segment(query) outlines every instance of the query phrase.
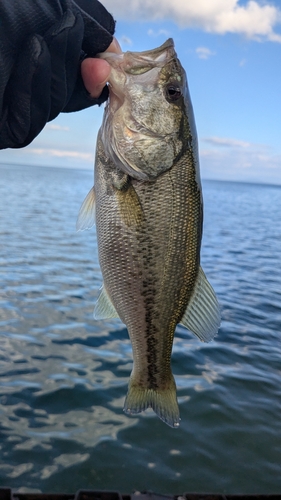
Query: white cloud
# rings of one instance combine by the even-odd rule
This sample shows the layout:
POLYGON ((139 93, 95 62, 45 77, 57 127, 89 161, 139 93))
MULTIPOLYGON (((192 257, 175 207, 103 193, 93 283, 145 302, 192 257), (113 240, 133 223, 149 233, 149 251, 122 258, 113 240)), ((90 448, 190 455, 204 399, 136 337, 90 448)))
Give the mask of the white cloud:
POLYGON ((233 147, 245 148, 250 146, 250 143, 245 141, 229 138, 214 137, 210 137, 208 138, 204 138, 203 141, 211 144, 216 146, 233 147))
POLYGON ((195 0, 178 0, 174 2, 167 0, 132 0, 103 0, 103 3, 116 19, 141 20, 170 20, 175 22, 178 26, 183 27, 199 28, 208 32, 221 34, 230 33, 241 34, 251 39, 260 40, 264 39, 281 43, 281 35, 275 31, 275 26, 281 23, 281 10, 271 4, 267 1, 249 0, 246 4, 242 4, 237 0, 195 0))
POLYGON ((205 60, 210 58, 211 56, 215 55, 215 52, 213 52, 209 49, 206 47, 199 47, 196 49, 196 53, 200 59, 205 59, 205 60))
POLYGON ((164 36, 168 37, 170 36, 170 32, 169 31, 164 29, 160 29, 156 31, 152 29, 149 29, 147 33, 149 36, 156 37, 164 35, 164 36))
POLYGON ((53 123, 49 123, 47 124, 46 124, 45 128, 47 129, 56 130, 65 131, 69 131, 70 129, 70 127, 66 126, 62 126, 58 124, 53 123))
POLYGON ((237 139, 213 138, 203 139, 200 151, 201 174, 203 178, 226 180, 236 180, 252 182, 260 182, 281 184, 281 155, 275 153, 268 147, 264 145, 251 143, 237 139), (206 142, 210 144, 210 148, 203 147, 206 142))
POLYGON ((27 153, 36 155, 41 156, 45 156, 61 158, 66 158, 78 160, 82 160, 88 162, 93 162, 94 156, 94 154, 92 153, 83 152, 79 151, 75 151, 47 148, 35 148, 29 147, 26 151, 27 153))
POLYGON ((132 40, 128 37, 125 35, 121 36, 122 37, 118 39, 118 40, 121 45, 121 46, 128 45, 132 45, 132 40))

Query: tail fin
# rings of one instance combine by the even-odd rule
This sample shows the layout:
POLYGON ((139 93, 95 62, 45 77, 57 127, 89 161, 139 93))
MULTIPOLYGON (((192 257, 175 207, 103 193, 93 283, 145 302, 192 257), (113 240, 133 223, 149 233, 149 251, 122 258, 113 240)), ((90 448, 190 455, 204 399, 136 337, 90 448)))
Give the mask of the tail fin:
POLYGON ((174 428, 179 426, 180 418, 178 405, 176 395, 176 388, 173 376, 171 375, 171 379, 169 385, 164 389, 156 389, 146 388, 141 386, 130 379, 128 391, 125 401, 124 408, 124 412, 128 414, 136 414, 141 412, 150 407, 152 408, 159 418, 169 426, 174 428))

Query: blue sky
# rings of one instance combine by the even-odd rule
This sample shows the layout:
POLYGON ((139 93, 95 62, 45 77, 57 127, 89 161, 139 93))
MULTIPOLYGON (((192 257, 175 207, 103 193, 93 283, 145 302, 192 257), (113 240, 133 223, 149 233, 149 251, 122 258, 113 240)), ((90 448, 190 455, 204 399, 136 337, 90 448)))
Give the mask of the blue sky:
MULTIPOLYGON (((118 21, 116 34, 124 51, 129 50, 136 51, 150 49, 160 45, 170 36, 174 39, 177 52, 187 74, 196 120, 200 151, 201 174, 203 178, 281 184, 281 1, 197 0, 177 0, 172 6, 170 0, 104 0, 103 3, 118 21)), ((77 113, 62 114, 47 126, 29 147, 19 150, 0 151, 0 162, 58 166, 93 169, 96 135, 102 119, 103 108, 94 107, 77 113)))

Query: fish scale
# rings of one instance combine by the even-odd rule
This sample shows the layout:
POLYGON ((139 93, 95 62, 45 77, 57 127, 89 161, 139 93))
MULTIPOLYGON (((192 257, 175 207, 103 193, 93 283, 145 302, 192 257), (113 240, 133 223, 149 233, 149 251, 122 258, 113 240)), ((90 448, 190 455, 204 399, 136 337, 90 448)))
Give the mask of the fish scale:
MULTIPOLYGON (((114 304, 118 304, 117 309, 119 316, 127 326, 133 349, 135 373, 142 385, 151 389, 159 388, 163 389, 171 380, 170 359, 175 327, 183 315, 197 276, 199 265, 199 252, 201 236, 201 198, 199 189, 190 194, 192 184, 188 178, 195 178, 195 170, 189 154, 189 164, 185 155, 173 168, 152 182, 133 183, 132 187, 137 194, 143 213, 144 221, 140 224, 125 225, 121 210, 116 210, 121 193, 113 187, 109 197, 104 195, 100 189, 97 193, 97 232, 100 263, 105 285, 114 304), (116 228, 119 228, 120 238, 116 238, 116 228), (116 251, 112 252, 113 241, 116 251), (136 281, 137 275, 142 277, 136 281)), ((115 171, 115 165, 107 161, 106 165, 100 161, 96 164, 95 185, 106 185, 109 193, 111 171, 115 171)), ((100 142, 99 151, 102 146, 100 142)))

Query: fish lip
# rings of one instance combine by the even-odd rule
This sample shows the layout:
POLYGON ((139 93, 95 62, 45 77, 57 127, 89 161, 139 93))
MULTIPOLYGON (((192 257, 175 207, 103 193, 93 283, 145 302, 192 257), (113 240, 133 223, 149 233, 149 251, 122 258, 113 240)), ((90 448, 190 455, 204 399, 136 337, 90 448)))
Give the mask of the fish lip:
POLYGON ((161 46, 145 51, 134 51, 136 52, 130 51, 128 51, 124 54, 129 54, 135 58, 147 58, 149 59, 158 57, 158 55, 169 49, 174 49, 174 42, 172 38, 168 38, 161 46))
POLYGON ((130 68, 134 66, 134 63, 137 64, 143 63, 147 67, 147 71, 154 67, 163 66, 163 62, 167 63, 176 56, 173 39, 169 38, 161 46, 145 51, 129 51, 117 54, 112 52, 108 52, 98 53, 96 57, 107 61, 113 68, 118 69, 122 69, 125 73, 129 73, 130 68), (161 59, 161 55, 163 56, 161 59))

